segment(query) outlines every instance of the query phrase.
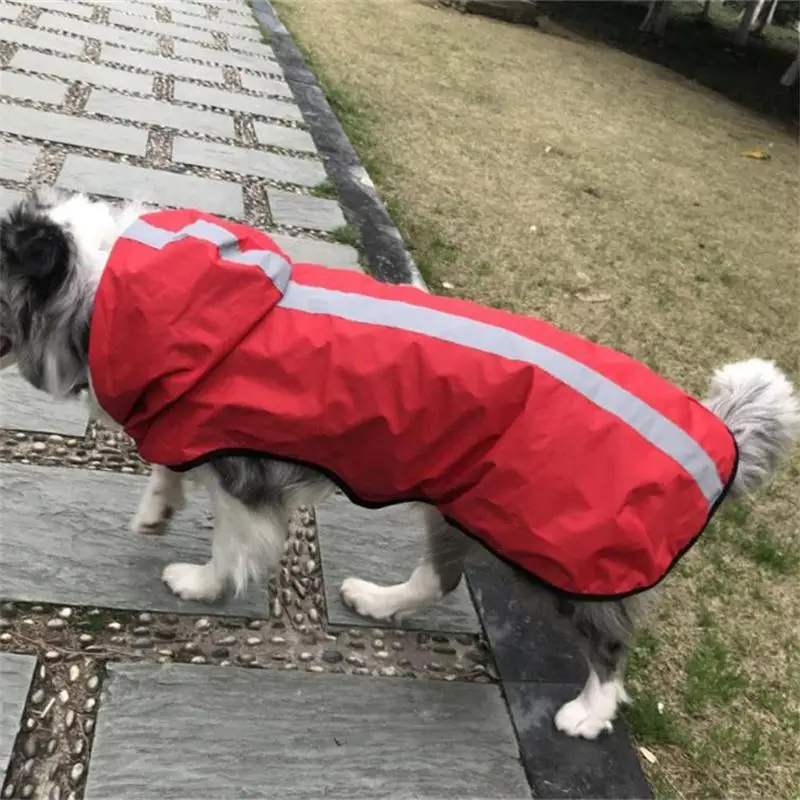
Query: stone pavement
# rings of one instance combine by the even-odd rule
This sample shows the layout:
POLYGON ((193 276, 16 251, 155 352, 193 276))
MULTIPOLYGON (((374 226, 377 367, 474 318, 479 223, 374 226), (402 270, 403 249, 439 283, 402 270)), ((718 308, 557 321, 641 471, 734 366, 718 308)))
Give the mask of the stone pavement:
MULTIPOLYGON (((88 422, 81 405, 53 403, 9 371, 0 376, 0 693, 0 769, 6 770, 1 797, 86 798, 395 798, 623 797, 645 796, 648 790, 621 729, 602 743, 571 742, 553 731, 552 714, 585 677, 573 644, 516 594, 514 579, 489 558, 479 560, 452 599, 402 625, 378 629, 342 608, 336 589, 353 564, 358 575, 385 583, 408 576, 421 533, 400 509, 365 513, 340 496, 293 519, 280 574, 238 601, 207 605, 175 599, 159 580, 165 562, 206 558, 211 524, 203 499, 181 514, 166 537, 134 537, 126 530, 148 472, 126 438, 88 422)), ((270 230, 291 258, 358 269, 360 258, 335 191, 351 194, 337 165, 331 111, 271 9, 260 0, 252 4, 270 30, 268 45, 245 0, 0 0, 0 207, 29 187, 49 184, 112 199, 138 199, 163 207, 193 206, 270 230)), ((347 173, 369 188, 367 174, 348 163, 347 173)), ((377 237, 361 224, 365 253, 377 237)), ((350 204, 349 218, 361 222, 365 211, 350 204)))

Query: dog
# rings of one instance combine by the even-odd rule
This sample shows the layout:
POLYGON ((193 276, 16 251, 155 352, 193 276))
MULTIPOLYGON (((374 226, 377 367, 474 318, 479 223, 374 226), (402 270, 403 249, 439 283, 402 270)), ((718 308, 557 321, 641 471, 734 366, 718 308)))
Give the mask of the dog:
MULTIPOLYGON (((99 405, 89 368, 89 336, 95 297, 108 257, 117 240, 149 210, 138 204, 113 204, 80 195, 38 189, 0 216, 0 367, 16 364, 22 377, 34 387, 62 400, 86 395, 92 416, 110 427, 119 427, 99 405)), ((240 594, 252 580, 261 580, 275 569, 283 550, 289 514, 299 506, 314 506, 332 493, 336 487, 326 474, 305 464, 247 454, 220 454, 184 474, 156 464, 131 524, 132 531, 145 534, 162 533, 171 517, 185 505, 184 477, 200 482, 211 494, 215 520, 211 559, 205 565, 174 563, 165 567, 162 578, 176 595, 188 600, 216 600, 228 589, 240 594)), ((773 363, 756 358, 722 367, 713 376, 703 405, 725 423, 735 440, 739 460, 727 497, 750 496, 769 480, 798 434, 800 407, 790 382, 773 363)), ((544 589, 559 614, 571 622, 589 664, 589 678, 580 694, 557 711, 554 725, 567 735, 592 739, 611 728, 619 706, 628 700, 623 684, 624 663, 636 622, 652 590, 612 600, 583 600, 544 589)), ((460 531, 432 504, 416 504, 425 522, 425 552, 405 583, 385 587, 354 577, 347 578, 340 587, 343 601, 362 616, 378 620, 399 620, 439 601, 458 586, 475 541, 460 531)))

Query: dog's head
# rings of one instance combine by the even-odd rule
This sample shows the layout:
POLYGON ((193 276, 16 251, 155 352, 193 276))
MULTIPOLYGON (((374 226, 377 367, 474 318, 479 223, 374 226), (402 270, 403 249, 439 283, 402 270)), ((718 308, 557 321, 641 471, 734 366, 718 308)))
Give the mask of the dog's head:
POLYGON ((77 363, 74 345, 77 317, 85 305, 78 289, 78 258, 75 238, 69 225, 60 221, 55 213, 64 198, 47 190, 31 193, 0 215, 0 370, 16 363, 23 377, 37 388, 59 395, 72 394, 78 373, 85 372, 77 363))

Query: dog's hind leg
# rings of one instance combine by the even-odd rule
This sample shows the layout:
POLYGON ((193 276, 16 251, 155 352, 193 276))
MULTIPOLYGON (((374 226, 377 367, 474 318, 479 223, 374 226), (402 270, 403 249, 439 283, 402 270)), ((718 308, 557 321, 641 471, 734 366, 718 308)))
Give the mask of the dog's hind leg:
POLYGON ((424 556, 407 581, 391 586, 383 586, 353 577, 345 579, 341 586, 342 601, 360 615, 380 620, 401 619, 438 601, 457 587, 463 574, 465 559, 473 545, 472 541, 448 524, 439 512, 432 506, 425 506, 424 510, 426 531, 426 548, 424 556))
POLYGON ((589 678, 578 697, 562 706, 555 716, 555 724, 558 729, 571 736, 594 739, 604 731, 610 731, 619 705, 629 701, 623 685, 624 664, 641 601, 640 597, 631 597, 620 601, 598 602, 584 602, 562 601, 559 605, 560 612, 571 619, 581 639, 581 643, 589 664, 589 678))
POLYGON ((185 498, 183 488, 183 478, 181 474, 159 465, 152 465, 152 469, 150 479, 141 500, 137 511, 131 523, 131 530, 137 533, 150 534, 162 534, 168 522, 175 512, 182 509, 185 505, 185 498))

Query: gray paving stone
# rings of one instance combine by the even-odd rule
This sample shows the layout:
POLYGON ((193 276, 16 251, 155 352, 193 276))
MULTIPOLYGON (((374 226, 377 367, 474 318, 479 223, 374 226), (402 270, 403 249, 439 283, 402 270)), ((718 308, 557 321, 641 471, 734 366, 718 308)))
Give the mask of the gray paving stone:
POLYGON ((267 95, 275 95, 285 97, 293 98, 293 94, 284 81, 266 77, 246 72, 242 72, 240 76, 243 89, 267 95))
POLYGON ((215 41, 210 32, 188 27, 186 25, 162 22, 156 19, 145 17, 133 19, 131 16, 112 9, 109 16, 109 21, 115 25, 128 25, 137 29, 151 32, 159 35, 176 37, 180 39, 185 39, 214 46, 215 41))
POLYGON ((84 403, 75 401, 58 402, 48 395, 35 389, 23 380, 14 367, 0 372, 0 428, 16 430, 43 432, 71 437, 82 437, 85 433, 88 421, 88 414, 84 403))
POLYGON ((6 3, 0 3, 0 20, 15 20, 21 12, 22 8, 18 6, 14 6, 6 3))
POLYGON ((85 795, 86 800, 139 800, 198 797, 273 800, 305 800, 324 797, 345 800, 412 800, 501 800, 530 800, 530 790, 520 765, 516 739, 498 686, 278 671, 234 670, 225 667, 184 665, 109 664, 108 695, 99 713, 85 795))
MULTIPOLYGON (((382 585, 389 585, 406 581, 423 552, 424 532, 421 521, 408 507, 396 506, 379 510, 367 510, 354 505, 342 496, 335 496, 316 507, 319 544, 329 624, 339 627, 374 627, 377 623, 356 615, 342 604, 339 594, 340 585, 345 578, 352 576, 382 585)), ((439 603, 410 617, 402 622, 388 626, 426 631, 478 633, 480 625, 464 580, 454 592, 439 603)))
POLYGON ((73 81, 138 93, 142 95, 151 95, 153 91, 153 76, 140 74, 96 64, 53 56, 27 50, 19 50, 11 60, 9 66, 43 74, 50 74, 73 81))
MULTIPOLYGON (((205 105, 262 116, 293 121, 302 121, 303 117, 298 107, 291 103, 232 92, 227 90, 214 89, 200 85, 176 81, 174 87, 174 96, 176 100, 205 105)), ((291 91, 286 83, 275 81, 276 89, 280 89, 287 97, 291 97, 291 91)))
POLYGON ((92 9, 89 5, 85 5, 81 3, 71 2, 67 0, 11 0, 26 6, 31 6, 47 10, 52 10, 56 9, 61 12, 80 17, 84 19, 90 19, 92 15, 92 9))
MULTIPOLYGON (((146 17, 155 18, 155 6, 151 4, 137 2, 134 0, 125 0, 124 4, 122 3, 116 3, 115 10, 123 11, 127 14, 136 17, 146 17)), ((174 0, 171 0, 170 6, 174 6, 174 0)))
POLYGON ((151 36, 105 25, 66 17, 53 13, 46 12, 39 17, 38 24, 39 28, 50 28, 56 30, 66 31, 87 38, 94 38, 104 42, 111 42, 130 47, 139 48, 151 52, 157 51, 157 40, 151 36))
POLYGON ((0 700, 0 769, 4 770, 10 759, 12 748, 21 723, 21 719, 36 664, 35 656, 7 653, 0 653, 0 688, 2 692, 2 700, 0 700))
POLYGON ((304 237, 298 237, 271 233, 270 235, 284 252, 296 263, 311 263, 336 268, 342 268, 360 270, 358 259, 358 252, 352 247, 336 243, 331 243, 304 237))
POLYGON ((166 206, 179 207, 196 207, 208 212, 241 219, 244 214, 241 186, 233 183, 107 162, 71 154, 67 158, 56 183, 64 188, 96 194, 129 199, 166 206))
POLYGON ((264 617, 268 612, 267 590, 254 586, 246 597, 212 604, 180 600, 160 581, 163 568, 172 561, 203 563, 210 555, 211 526, 204 495, 200 492, 187 510, 181 513, 166 536, 135 535, 127 527, 136 509, 146 480, 138 476, 64 468, 0 464, 0 515, 3 525, 3 546, 0 550, 0 573, 3 577, 3 595, 17 600, 72 605, 90 605, 120 609, 140 609, 264 617))
POLYGON ((175 57, 191 58, 201 61, 236 67, 257 72, 273 74, 282 76, 283 72, 271 51, 265 45, 263 56, 258 56, 200 47, 190 43, 176 41, 174 47, 175 57))
POLYGON ((233 137, 235 133, 232 116, 206 111, 196 110, 148 99, 136 98, 97 89, 92 91, 86 106, 86 111, 139 122, 224 137, 233 137))
POLYGON ((261 144, 291 149, 303 152, 316 153, 317 149, 311 135, 306 131, 295 128, 259 122, 254 123, 257 140, 261 144))
MULTIPOLYGON (((276 224, 287 225, 313 230, 333 231, 347 223, 339 206, 335 201, 277 190, 269 189, 267 195, 272 218, 276 224)), ((317 183, 321 182, 325 178, 321 178, 317 183)))
POLYGON ((32 138, 94 148, 107 151, 140 156, 145 155, 148 135, 147 131, 133 128, 114 123, 80 118, 72 116, 17 106, 1 105, 0 110, 0 130, 32 138))
POLYGON ((231 49, 264 57, 264 51, 269 47, 262 40, 254 38, 249 39, 235 38, 231 34, 228 38, 229 46, 231 49))
POLYGON ((84 45, 83 40, 65 36, 37 29, 18 26, 11 24, 0 22, 0 41, 6 41, 26 46, 51 50, 72 55, 81 55, 84 45))
POLYGON ((0 93, 12 97, 56 105, 60 105, 64 99, 68 88, 65 84, 17 73, 2 71, 0 75, 0 93))
POLYGON ((321 162, 247 149, 228 145, 177 137, 173 142, 173 161, 258 176, 273 180, 304 186, 315 186, 325 179, 326 174, 321 162))
MULTIPOLYGON (((5 142, 0 145, 0 177, 17 181, 24 181, 28 176, 35 160, 41 149, 35 145, 16 142, 5 142)), ((5 127, 3 123, 5 114, 0 116, 0 128, 5 127)), ((1 108, 9 108, 7 105, 1 108)))
POLYGON ((203 80, 215 83, 224 83, 223 74, 221 68, 207 65, 200 65, 158 56, 154 56, 109 45, 104 45, 101 51, 101 61, 122 64, 148 71, 169 75, 197 80, 203 80))
POLYGON ((19 191, 10 189, 0 186, 0 211, 8 207, 22 198, 23 193, 19 191))
POLYGON ((252 40, 261 41, 260 31, 255 26, 255 21, 250 26, 245 18, 241 18, 241 23, 237 23, 204 17, 193 13, 183 13, 171 9, 171 15, 173 23, 200 28, 252 40))

